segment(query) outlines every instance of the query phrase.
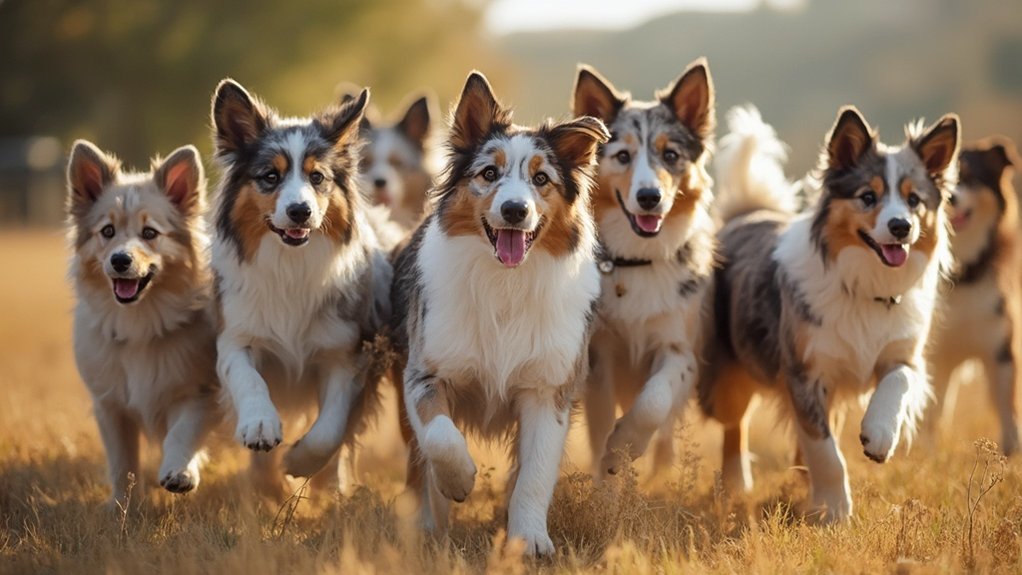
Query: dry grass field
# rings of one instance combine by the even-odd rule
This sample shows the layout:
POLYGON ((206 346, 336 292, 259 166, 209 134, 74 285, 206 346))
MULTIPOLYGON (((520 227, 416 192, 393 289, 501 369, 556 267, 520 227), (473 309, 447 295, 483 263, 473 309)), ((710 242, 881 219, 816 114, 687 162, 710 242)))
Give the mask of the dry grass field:
MULTIPOLYGON (((366 437, 358 484, 348 495, 313 493, 282 506, 255 498, 246 487, 244 452, 229 440, 229 431, 213 450, 199 490, 177 498, 153 488, 137 511, 121 514, 106 510, 105 462, 86 393, 72 362, 70 326, 71 295, 65 278, 66 256, 61 234, 53 231, 0 231, 0 491, 0 572, 223 573, 322 572, 326 573, 609 572, 619 573, 740 572, 1021 572, 1022 462, 1003 462, 977 439, 997 433, 983 385, 970 385, 961 393, 957 428, 939 438, 927 434, 885 466, 865 459, 856 440, 859 413, 850 413, 844 438, 857 516, 844 526, 820 527, 808 524, 798 512, 807 492, 800 470, 790 468, 791 438, 762 408, 753 438, 757 489, 748 499, 732 500, 717 489, 714 472, 719 464, 720 428, 693 415, 678 437, 680 460, 670 475, 655 482, 648 480, 643 460, 634 473, 596 488, 587 478, 588 458, 577 419, 550 517, 551 532, 560 552, 552 561, 522 562, 502 544, 504 456, 490 445, 473 447, 482 475, 467 503, 456 505, 450 541, 438 544, 417 540, 402 497, 403 466, 392 409, 382 413, 377 429, 366 437)), ((150 449, 145 480, 153 483, 156 463, 150 449)))

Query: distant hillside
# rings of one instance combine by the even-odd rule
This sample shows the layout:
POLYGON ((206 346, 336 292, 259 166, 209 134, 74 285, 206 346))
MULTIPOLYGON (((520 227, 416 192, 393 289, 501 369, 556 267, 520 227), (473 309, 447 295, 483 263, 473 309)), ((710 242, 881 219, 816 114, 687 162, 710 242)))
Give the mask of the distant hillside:
POLYGON ((708 56, 716 84, 720 113, 736 103, 753 102, 793 148, 792 169, 799 173, 811 166, 816 151, 840 104, 855 103, 890 142, 902 139, 901 125, 919 115, 931 120, 950 110, 962 114, 966 139, 998 132, 1022 141, 1022 15, 1017 1, 889 0, 811 0, 806 10, 790 13, 762 9, 747 13, 680 13, 663 17, 626 31, 564 31, 508 35, 496 44, 498 52, 515 67, 516 79, 509 100, 516 105, 520 120, 533 120, 549 115, 566 114, 576 63, 585 62, 595 66, 621 88, 644 100, 678 76, 689 61, 700 55, 708 56))

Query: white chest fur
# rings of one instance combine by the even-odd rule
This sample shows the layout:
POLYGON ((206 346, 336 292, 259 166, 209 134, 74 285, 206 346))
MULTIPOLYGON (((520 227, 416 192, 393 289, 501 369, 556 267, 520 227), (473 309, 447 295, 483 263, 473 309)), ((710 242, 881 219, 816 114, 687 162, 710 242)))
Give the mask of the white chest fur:
POLYGON ((298 248, 286 246, 270 235, 265 235, 251 262, 239 262, 232 252, 234 247, 218 239, 214 242, 213 257, 220 278, 221 308, 224 324, 223 331, 250 346, 273 354, 294 373, 300 373, 307 358, 322 350, 353 348, 360 337, 357 326, 339 315, 334 308, 339 294, 347 288, 350 292, 367 264, 364 252, 353 247, 339 248, 323 235, 315 234, 306 246, 298 248))
POLYGON ((878 359, 887 347, 896 342, 926 340, 935 303, 938 278, 937 263, 921 253, 912 253, 902 269, 885 268, 867 248, 848 247, 842 250, 835 261, 825 264, 809 238, 809 219, 798 219, 782 236, 774 255, 788 275, 801 290, 814 313, 821 320, 820 325, 811 325, 803 358, 815 374, 831 385, 851 385, 861 388, 871 382, 878 359), (877 301, 899 296, 896 305, 877 301))
POLYGON ((508 271, 497 262, 488 246, 474 237, 449 237, 443 234, 434 220, 427 228, 419 254, 418 264, 422 277, 424 304, 427 310, 422 339, 422 358, 455 386, 478 382, 488 396, 506 398, 513 388, 559 386, 567 382, 583 349, 591 304, 599 295, 599 275, 591 255, 592 237, 567 257, 555 257, 541 250, 533 251, 519 268, 508 271))

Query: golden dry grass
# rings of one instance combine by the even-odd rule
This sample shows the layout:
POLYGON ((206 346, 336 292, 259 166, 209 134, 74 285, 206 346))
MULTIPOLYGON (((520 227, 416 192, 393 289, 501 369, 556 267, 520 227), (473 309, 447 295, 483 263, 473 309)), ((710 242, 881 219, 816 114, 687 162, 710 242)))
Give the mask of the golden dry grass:
MULTIPOLYGON (((319 494, 282 510, 250 495, 243 473, 244 453, 227 439, 214 448, 198 492, 178 498, 152 488, 150 499, 138 511, 121 517, 102 508, 107 495, 103 455, 85 391, 73 366, 70 338, 71 297, 64 277, 66 256, 59 232, 0 232, 0 299, 3 303, 0 334, 0 572, 220 573, 317 572, 442 573, 527 571, 645 573, 710 572, 938 572, 967 570, 1019 572, 1022 523, 1019 461, 1000 462, 973 441, 996 431, 981 385, 969 385, 963 393, 959 428, 942 438, 923 437, 908 454, 903 449, 891 463, 879 466, 863 458, 855 440, 857 414, 850 414, 844 437, 858 514, 849 524, 821 528, 804 523, 797 510, 806 493, 801 473, 788 467, 791 439, 764 414, 753 435, 757 489, 746 501, 730 501, 716 486, 720 429, 694 416, 679 440, 681 460, 669 477, 653 486, 641 472, 595 489, 584 473, 589 461, 576 422, 550 519, 550 529, 560 552, 554 560, 524 563, 502 545, 503 457, 490 447, 474 446, 482 474, 469 501, 456 507, 450 542, 440 545, 418 542, 400 493, 404 470, 392 410, 382 414, 379 429, 367 436, 359 487, 347 496, 319 494), (968 504, 969 479, 977 462, 972 493, 1003 474, 977 506, 968 504)), ((147 481, 156 465, 150 452, 147 481)))

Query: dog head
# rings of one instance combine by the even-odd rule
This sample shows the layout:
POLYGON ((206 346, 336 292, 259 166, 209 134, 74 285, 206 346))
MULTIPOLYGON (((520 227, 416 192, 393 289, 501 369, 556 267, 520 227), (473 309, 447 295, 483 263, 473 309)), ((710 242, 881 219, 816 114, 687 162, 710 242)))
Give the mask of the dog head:
POLYGON ((122 305, 130 305, 140 300, 158 285, 172 287, 189 277, 174 267, 193 267, 198 254, 193 235, 200 232, 205 190, 205 178, 197 150, 190 145, 177 149, 164 160, 154 159, 151 171, 144 173, 123 172, 118 160, 87 141, 79 140, 73 145, 67 172, 69 194, 68 205, 79 272, 87 283, 110 290, 115 300, 122 305))
POLYGON ((560 123, 549 123, 538 128, 528 128, 512 125, 510 111, 497 101, 489 84, 482 74, 474 71, 469 77, 454 111, 449 139, 449 161, 439 193, 437 215, 441 228, 447 236, 475 236, 507 268, 519 267, 533 250, 543 250, 554 256, 563 256, 578 249, 583 236, 583 226, 592 226, 588 210, 588 198, 592 166, 597 147, 609 137, 604 124, 595 118, 583 117, 560 123))
POLYGON ((406 108, 400 119, 390 125, 365 119, 362 124, 366 145, 362 154, 361 172, 363 180, 363 189, 368 191, 371 202, 392 207, 407 205, 417 212, 421 210, 423 201, 430 187, 431 179, 425 164, 434 106, 431 97, 424 95, 415 99, 406 108))
POLYGON ((573 109, 575 114, 596 116, 607 124, 612 138, 600 151, 595 206, 604 241, 625 220, 636 238, 655 238, 667 227, 681 232, 695 210, 709 201, 709 178, 705 166, 715 127, 715 109, 713 84, 706 60, 700 59, 691 64, 684 73, 652 102, 634 102, 627 93, 620 93, 594 69, 584 66, 579 68, 574 89, 573 109))
POLYGON ((853 106, 841 109, 821 154, 822 193, 819 206, 812 225, 812 235, 825 264, 836 259, 846 249, 866 250, 876 255, 871 261, 887 268, 900 268, 915 257, 923 266, 945 242, 947 235, 943 204, 955 183, 960 129, 958 116, 948 114, 926 129, 918 122, 906 128, 907 142, 899 147, 889 147, 879 142, 861 114, 853 106))
POLYGON ((229 79, 221 82, 213 96, 212 113, 216 154, 224 165, 225 171, 216 218, 218 233, 235 244, 242 261, 251 258, 265 237, 272 236, 286 246, 297 248, 306 245, 315 234, 322 234, 339 244, 346 244, 352 235, 355 205, 358 201, 357 183, 358 127, 369 97, 368 90, 363 90, 359 96, 310 118, 281 118, 237 83, 229 79))
POLYGON ((959 183, 950 197, 951 223, 956 232, 956 239, 977 229, 981 234, 988 234, 1016 203, 1011 182, 1018 159, 1013 143, 1006 138, 992 137, 963 148, 959 156, 959 183))

